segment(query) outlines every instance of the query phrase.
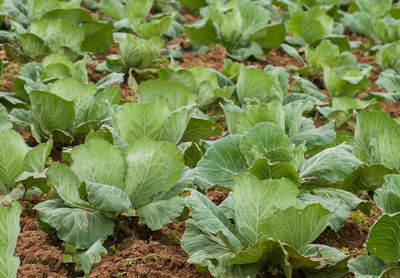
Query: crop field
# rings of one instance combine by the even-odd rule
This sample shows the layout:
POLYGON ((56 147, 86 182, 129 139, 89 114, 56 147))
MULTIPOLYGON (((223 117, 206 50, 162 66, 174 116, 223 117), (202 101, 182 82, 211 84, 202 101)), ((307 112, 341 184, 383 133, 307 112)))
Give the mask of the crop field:
POLYGON ((23 0, 0 0, 0 278, 123 277, 174 278, 400 278, 400 3, 395 0, 23 0))

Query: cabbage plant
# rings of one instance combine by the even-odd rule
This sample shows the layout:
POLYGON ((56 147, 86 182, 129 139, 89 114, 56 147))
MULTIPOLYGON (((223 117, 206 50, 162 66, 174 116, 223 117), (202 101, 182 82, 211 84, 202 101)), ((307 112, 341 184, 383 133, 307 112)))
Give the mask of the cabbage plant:
POLYGON ((229 56, 237 60, 244 60, 252 56, 258 57, 263 55, 264 52, 279 47, 285 37, 285 27, 283 23, 275 22, 271 23, 272 16, 270 11, 266 9, 259 3, 255 1, 245 0, 235 0, 227 2, 219 0, 209 2, 208 6, 201 8, 200 12, 203 17, 201 20, 191 25, 185 26, 185 30, 193 45, 199 46, 204 45, 213 45, 218 43, 224 45, 227 49, 229 56))
POLYGON ((324 278, 330 272, 330 277, 342 277, 347 271, 347 262, 349 257, 334 248, 323 245, 311 244, 314 239, 325 230, 334 214, 319 204, 299 205, 296 198, 299 192, 297 186, 288 179, 274 179, 260 180, 248 173, 236 177, 231 196, 218 206, 214 204, 203 195, 193 190, 185 202, 191 209, 191 218, 186 223, 186 230, 182 240, 182 247, 190 256, 188 262, 207 268, 214 277, 256 277, 260 270, 275 272, 282 270, 286 277, 291 277, 298 269, 309 275, 319 275, 324 278))
POLYGON ((180 215, 184 207, 184 201, 180 193, 188 182, 184 177, 184 167, 183 158, 177 147, 168 142, 155 141, 144 137, 129 145, 124 155, 118 149, 108 142, 100 138, 92 138, 82 145, 74 147, 70 152, 72 163, 70 167, 57 163, 50 166, 46 173, 48 184, 57 191, 58 198, 42 202, 34 207, 39 213, 39 219, 55 229, 59 238, 79 249, 86 249, 92 246, 97 240, 107 238, 114 230, 114 221, 123 216, 137 216, 140 223, 147 224, 151 229, 156 230, 171 222, 180 215))

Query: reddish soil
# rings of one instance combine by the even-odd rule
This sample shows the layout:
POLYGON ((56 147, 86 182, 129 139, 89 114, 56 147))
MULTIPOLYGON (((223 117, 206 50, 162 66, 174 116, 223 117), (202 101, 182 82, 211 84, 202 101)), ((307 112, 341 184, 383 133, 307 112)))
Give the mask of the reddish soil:
POLYGON ((198 273, 195 267, 187 263, 188 256, 180 246, 180 239, 184 231, 184 222, 176 221, 168 225, 159 231, 152 232, 145 228, 143 232, 146 231, 145 237, 149 237, 149 239, 140 239, 132 235, 118 245, 119 251, 113 256, 108 255, 104 256, 101 262, 93 267, 90 277, 146 277, 150 278, 167 277, 179 277, 186 278, 193 277, 198 278, 202 277, 207 278, 212 276, 206 274, 198 273))
POLYGON ((303 67, 303 63, 297 59, 288 55, 282 48, 278 48, 270 51, 266 54, 265 55, 265 61, 244 61, 245 66, 251 66, 249 65, 255 66, 262 69, 266 67, 267 65, 280 66, 284 68, 290 75, 291 73, 289 69, 288 70, 288 65, 292 65, 298 68, 299 68, 303 67))
POLYGON ((189 69, 193 67, 198 67, 213 68, 219 71, 223 68, 224 62, 226 58, 226 49, 220 45, 216 45, 211 52, 206 53, 192 52, 184 52, 182 53, 184 57, 184 61, 175 61, 183 68, 189 69))
POLYGON ((220 188, 216 188, 215 190, 207 192, 206 196, 215 204, 218 205, 224 201, 228 196, 230 191, 221 189, 220 188))
POLYGON ((49 235, 45 233, 37 227, 36 217, 36 212, 30 207, 44 199, 39 195, 33 195, 31 201, 22 203, 24 208, 20 219, 21 232, 19 235, 15 253, 21 260, 21 264, 18 270, 17 277, 23 278, 27 277, 38 278, 47 277, 60 278, 67 277, 67 270, 64 266, 62 256, 61 241, 54 235, 49 235))

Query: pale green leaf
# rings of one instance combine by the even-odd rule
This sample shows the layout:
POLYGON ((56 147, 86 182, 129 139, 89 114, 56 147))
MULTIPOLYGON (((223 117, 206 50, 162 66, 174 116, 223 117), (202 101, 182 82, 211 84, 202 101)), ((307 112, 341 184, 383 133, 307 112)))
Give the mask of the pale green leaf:
POLYGON ((20 262, 19 257, 14 257, 14 253, 20 231, 19 221, 22 210, 22 206, 17 202, 13 202, 10 208, 0 206, 0 261, 0 276, 2 277, 13 278, 17 277, 17 273, 20 262))
POLYGON ((126 211, 130 209, 131 203, 127 194, 123 192, 120 188, 110 185, 97 183, 95 182, 86 181, 86 188, 89 202, 96 208, 103 211, 126 211))
POLYGON ((99 211, 89 211, 77 208, 73 208, 65 206, 62 200, 51 200, 40 203, 34 207, 39 211, 39 216, 42 221, 48 224, 57 230, 57 236, 62 240, 80 249, 86 249, 91 247, 97 240, 106 238, 113 232, 114 222, 105 216, 99 211))
POLYGON ((140 223, 145 224, 152 230, 158 230, 167 224, 170 223, 178 217, 180 216, 184 208, 185 204, 184 200, 182 196, 176 196, 172 198, 167 200, 156 200, 148 204, 137 209, 137 212, 140 218, 140 223))
POLYGON ((93 139, 82 145, 73 148, 71 152, 71 157, 73 161, 71 168, 79 178, 80 181, 88 181, 117 187, 123 190, 124 188, 125 162, 119 150, 105 140, 99 139, 93 139))
POLYGON ((371 228, 366 242, 366 246, 371 255, 379 258, 387 262, 399 262, 400 258, 400 212, 393 215, 385 214, 378 219, 371 228))
POLYGON ((243 174, 235 177, 235 184, 232 197, 233 197, 235 222, 242 241, 246 246, 256 243, 262 236, 261 227, 267 222, 267 218, 274 214, 277 209, 284 209, 289 207, 295 205, 298 193, 298 189, 293 183, 286 179, 276 180, 269 180, 261 181, 251 174, 243 174))
POLYGON ((234 182, 233 177, 245 171, 248 167, 244 158, 239 149, 239 143, 241 139, 242 135, 232 135, 225 137, 218 140, 207 150, 203 157, 198 163, 195 169, 196 173, 195 182, 205 188, 211 187, 217 184, 228 187, 232 186, 234 182))
POLYGON ((144 205, 149 204, 151 196, 161 191, 166 190, 174 186, 179 179, 184 167, 183 158, 178 149, 172 143, 166 142, 161 142, 153 141, 147 138, 143 138, 138 140, 128 148, 126 157, 127 169, 126 183, 124 192, 128 194, 134 208, 144 205))
POLYGON ((298 250, 304 247, 310 243, 320 235, 325 230, 329 223, 333 213, 324 208, 319 204, 311 204, 300 210, 294 207, 290 207, 285 210, 278 210, 265 221, 264 225, 260 227, 261 233, 266 236, 279 240, 292 246, 298 250))

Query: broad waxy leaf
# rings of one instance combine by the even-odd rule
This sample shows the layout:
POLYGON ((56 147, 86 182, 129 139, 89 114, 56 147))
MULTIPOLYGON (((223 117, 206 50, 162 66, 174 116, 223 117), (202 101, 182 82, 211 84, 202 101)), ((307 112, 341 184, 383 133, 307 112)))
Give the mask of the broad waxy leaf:
POLYGON ((105 216, 99 211, 89 211, 78 208, 72 208, 64 205, 62 200, 51 200, 40 203, 34 207, 39 211, 39 216, 41 220, 56 229, 58 237, 64 241, 80 249, 86 249, 91 247, 97 240, 105 238, 113 232, 114 222, 105 216))
POLYGON ((230 221, 217 206, 210 201, 206 196, 198 192, 193 190, 190 196, 185 200, 187 205, 192 209, 191 213, 192 219, 196 222, 196 226, 200 227, 210 233, 215 234, 221 232, 224 237, 226 237, 227 243, 230 249, 236 252, 241 250, 243 246, 242 244, 236 236, 235 229, 233 225, 230 221))
POLYGON ((377 64, 383 69, 387 69, 400 70, 400 60, 399 56, 400 52, 400 43, 398 42, 394 42, 394 43, 383 45, 379 50, 376 57, 377 64))
POLYGON ((283 89, 282 89, 276 76, 269 74, 262 70, 255 68, 247 67, 241 67, 237 84, 237 93, 238 99, 240 103, 244 103, 245 99, 248 98, 250 99, 255 98, 263 102, 268 102, 273 100, 282 101, 286 94, 283 89))
POLYGON ((385 178, 385 182, 382 186, 382 188, 380 188, 375 191, 374 200, 378 207, 382 209, 383 213, 387 213, 390 214, 400 212, 400 175, 386 175, 385 178))
POLYGON ((81 199, 79 192, 79 188, 81 184, 76 174, 68 167, 66 165, 57 163, 58 164, 54 164, 47 170, 46 175, 49 184, 51 184, 56 190, 59 196, 67 203, 73 206, 90 208, 90 205, 85 201, 81 199))
POLYGON ((387 114, 382 111, 361 111, 357 116, 357 123, 354 136, 355 140, 355 148, 354 152, 357 157, 362 160, 372 163, 372 158, 371 149, 372 141, 376 138, 381 134, 383 130, 387 129, 400 134, 400 125, 387 114))
POLYGON ((184 106, 195 104, 197 96, 189 91, 186 86, 180 83, 171 81, 167 81, 149 80, 150 81, 141 82, 139 86, 139 103, 147 103, 161 101, 165 103, 170 110, 174 110, 184 106))
POLYGON ((294 13, 289 21, 288 26, 288 30, 293 34, 303 38, 306 43, 312 44, 318 41, 331 34, 333 27, 334 20, 330 16, 326 14, 326 10, 319 7, 315 7, 306 12, 299 10, 294 13))
POLYGON ((13 202, 10 208, 0 206, 0 222, 1 226, 0 231, 0 275, 3 277, 16 277, 17 275, 18 268, 20 264, 20 260, 18 257, 14 257, 14 253, 20 231, 19 221, 22 210, 22 206, 17 202, 13 202))
POLYGON ((82 145, 73 148, 71 152, 71 157, 73 161, 71 168, 78 177, 80 181, 87 181, 116 187, 123 190, 124 188, 124 180, 126 165, 125 167, 125 162, 119 150, 104 140, 100 139, 93 139, 82 145))
POLYGON ((226 105, 222 106, 226 117, 226 120, 230 134, 235 134, 237 133, 242 134, 249 129, 253 127, 258 123, 265 122, 267 121, 275 124, 283 129, 285 128, 285 113, 281 103, 277 101, 273 101, 264 106, 257 106, 249 105, 242 109, 239 107, 231 105, 226 105))
POLYGON ((226 137, 225 137, 218 140, 207 150, 203 157, 198 163, 196 167, 196 183, 205 188, 208 188, 218 184, 222 186, 231 187, 234 183, 233 178, 247 169, 248 165, 239 149, 239 144, 242 137, 241 135, 231 135, 226 137))
POLYGON ((349 206, 345 202, 339 198, 328 196, 323 196, 315 195, 307 193, 303 193, 298 196, 299 200, 304 202, 306 205, 313 204, 320 204, 326 209, 332 212, 333 214, 330 221, 329 225, 334 231, 338 231, 339 229, 343 227, 346 221, 350 216, 351 210, 349 206))
POLYGON ((333 213, 324 208, 319 204, 312 204, 299 211, 296 207, 290 207, 285 210, 277 210, 273 215, 266 219, 265 224, 261 226, 260 231, 265 236, 273 238, 289 244, 298 250, 304 247, 310 243, 322 233, 328 225, 333 213), (297 232, 298 230, 302 232, 297 232))
POLYGON ((388 266, 381 260, 379 258, 366 256, 362 256, 357 258, 353 258, 350 260, 348 265, 350 270, 354 273, 356 278, 377 278, 381 277, 381 274, 390 267, 388 266))
POLYGON ((7 129, 11 129, 12 127, 12 122, 9 120, 8 115, 6 108, 2 105, 0 103, 0 132, 7 129))
POLYGON ((44 170, 47 157, 49 156, 53 146, 53 142, 50 139, 47 143, 43 143, 29 150, 26 154, 22 162, 22 167, 24 171, 29 172, 41 172, 44 170))
POLYGON ((101 255, 103 254, 107 254, 107 250, 103 247, 101 242, 102 241, 98 240, 86 251, 74 255, 73 258, 76 262, 76 269, 79 270, 83 270, 87 276, 90 272, 92 265, 100 262, 102 258, 101 255))
POLYGON ((291 164, 285 162, 271 163, 270 165, 266 159, 259 159, 254 162, 252 166, 248 171, 249 172, 256 177, 261 180, 272 179, 277 179, 286 178, 291 181, 298 186, 301 184, 300 177, 297 171, 291 164))
POLYGON ((127 151, 126 161, 127 165, 127 172, 124 192, 127 193, 132 203, 133 207, 138 207, 144 205, 149 204, 151 196, 159 192, 170 188, 175 185, 179 179, 184 166, 183 158, 178 149, 172 144, 168 142, 161 142, 153 141, 147 138, 142 138, 130 146, 127 151))
POLYGON ((230 252, 229 247, 225 245, 223 241, 212 235, 206 229, 202 227, 197 225, 191 218, 186 223, 186 229, 181 241, 182 248, 190 255, 188 262, 194 264, 205 265, 207 259, 213 258, 217 258, 228 255, 230 252))
POLYGON ((25 143, 21 135, 13 130, 4 130, 0 132, 0 185, 3 184, 7 189, 11 189, 14 185, 15 181, 22 172, 22 165, 24 157, 28 151, 28 147, 25 143))
POLYGON ((321 152, 307 160, 301 168, 300 172, 300 176, 303 178, 314 176, 331 181, 336 181, 341 180, 345 178, 351 174, 356 168, 363 163, 355 157, 352 153, 352 147, 342 144, 341 145, 331 148, 325 150, 321 152))
POLYGON ((284 209, 289 207, 295 205, 298 193, 298 189, 293 183, 286 179, 278 180, 270 180, 260 181, 255 176, 248 174, 243 174, 235 177, 235 184, 233 194, 232 196, 235 210, 234 214, 236 223, 240 237, 245 246, 256 243, 262 236, 261 227, 267 222, 267 218, 271 216, 278 208, 284 209))
POLYGON ((140 223, 144 223, 148 225, 152 230, 159 230, 165 225, 171 222, 181 215, 182 211, 184 208, 185 204, 184 200, 182 196, 176 196, 172 198, 167 200, 155 200, 148 204, 137 209, 137 212, 140 217, 140 223))
POLYGON ((399 212, 395 214, 385 214, 378 219, 371 228, 366 242, 366 246, 371 255, 379 258, 387 262, 400 262, 400 212, 399 212))
POLYGON ((239 148, 249 164, 252 164, 256 159, 265 158, 272 162, 289 162, 292 160, 293 156, 294 147, 282 129, 271 123, 267 122, 263 122, 256 125, 252 128, 246 131, 240 142, 240 146, 239 148))
POLYGON ((355 2, 360 10, 371 15, 376 16, 381 16, 388 12, 391 9, 392 5, 392 0, 356 0, 355 2))
POLYGON ((40 132, 42 136, 47 136, 56 130, 67 130, 73 122, 75 118, 75 107, 72 101, 68 100, 49 92, 39 91, 32 91, 30 94, 32 105, 31 111, 33 124, 34 124, 36 129, 40 132))
POLYGON ((88 196, 88 201, 96 208, 103 211, 127 211, 131 207, 131 203, 127 194, 123 192, 120 188, 110 185, 97 183, 88 181, 86 181, 86 188, 88 196))

